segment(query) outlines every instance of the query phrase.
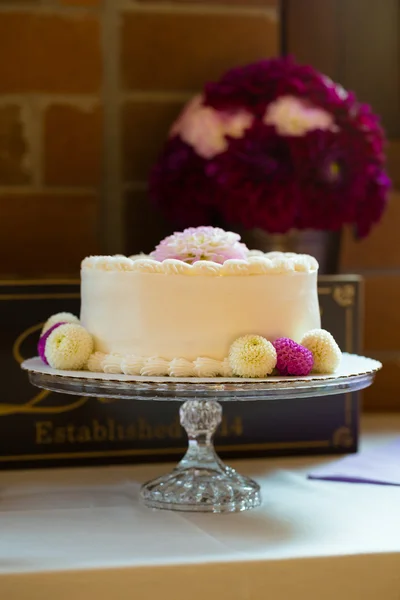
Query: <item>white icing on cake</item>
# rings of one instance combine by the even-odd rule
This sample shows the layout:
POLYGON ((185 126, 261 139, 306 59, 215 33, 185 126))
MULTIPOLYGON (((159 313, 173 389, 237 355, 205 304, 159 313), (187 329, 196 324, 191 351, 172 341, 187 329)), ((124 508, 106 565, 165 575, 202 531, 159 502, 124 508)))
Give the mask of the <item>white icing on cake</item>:
POLYGON ((127 375, 137 376, 141 374, 141 371, 144 366, 146 360, 144 357, 140 357, 132 355, 127 355, 122 358, 121 363, 121 372, 127 375))
POLYGON ((143 376, 169 376, 169 361, 159 357, 152 357, 144 361, 144 365, 141 370, 140 374, 143 376))
POLYGON ((194 363, 185 359, 175 358, 170 362, 169 367, 169 375, 175 377, 191 377, 196 376, 196 372, 195 368, 194 363))
POLYGON ((145 273, 152 273, 199 276, 223 276, 256 275, 271 273, 279 274, 293 271, 312 273, 318 271, 318 264, 315 258, 308 255, 275 252, 263 254, 256 251, 250 251, 247 260, 230 259, 221 264, 205 260, 197 261, 192 265, 176 259, 167 259, 161 262, 142 255, 129 257, 113 256, 91 256, 84 259, 82 263, 82 271, 90 270, 111 271, 127 271, 145 273))
MULTIPOLYGON (((198 376, 208 376, 218 368, 215 361, 224 362, 224 370, 219 366, 220 374, 225 375, 229 370, 225 360, 228 355, 230 346, 235 339, 246 334, 257 334, 271 340, 284 336, 299 342, 306 332, 321 327, 317 290, 318 263, 314 258, 306 255, 250 252, 247 260, 229 260, 222 265, 209 261, 199 261, 191 265, 178 260, 170 259, 160 262, 147 257, 90 257, 83 260, 81 276, 81 324, 94 336, 96 352, 121 356, 120 370, 126 374, 165 375, 194 370, 198 376), (173 360, 187 361, 194 366, 173 360)), ((105 362, 108 369, 118 368, 115 357, 105 362)))
POLYGON ((107 354, 104 359, 102 365, 102 369, 105 373, 114 374, 122 374, 121 364, 121 360, 122 360, 121 356, 113 354, 107 354))
POLYGON ((175 358, 169 361, 159 357, 152 357, 148 358, 129 355, 125 356, 121 356, 114 354, 105 354, 98 352, 92 354, 88 362, 88 369, 93 372, 100 372, 118 374, 123 373, 127 375, 186 377, 219 377, 217 376, 230 377, 234 375, 229 364, 229 359, 218 360, 205 357, 200 357, 193 361, 189 361, 182 358, 175 358))
POLYGON ((198 357, 194 362, 194 366, 197 377, 214 377, 221 376, 223 373, 224 361, 213 359, 206 357, 198 357))
POLYGON ((94 352, 90 357, 87 364, 87 370, 88 370, 92 372, 104 372, 103 369, 103 362, 106 356, 104 353, 98 352, 94 352))

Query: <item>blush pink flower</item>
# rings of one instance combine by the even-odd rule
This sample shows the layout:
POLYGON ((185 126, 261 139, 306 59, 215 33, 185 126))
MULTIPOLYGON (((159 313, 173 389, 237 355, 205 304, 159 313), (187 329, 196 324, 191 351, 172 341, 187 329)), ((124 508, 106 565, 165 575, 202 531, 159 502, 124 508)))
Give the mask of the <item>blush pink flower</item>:
POLYGON ((326 111, 300 99, 292 96, 282 96, 268 106, 263 119, 266 125, 273 125, 279 135, 286 136, 304 136, 309 132, 317 129, 334 131, 336 128, 333 116, 326 111))
POLYGON ((222 264, 229 259, 246 259, 248 252, 246 245, 240 242, 240 236, 232 232, 227 232, 219 228, 204 226, 194 228, 187 228, 183 232, 179 232, 167 237, 156 247, 155 251, 151 253, 151 257, 159 261, 170 259, 180 260, 189 264, 204 260, 211 261, 222 264))
POLYGON ((203 104, 203 97, 199 95, 193 98, 188 104, 173 125, 170 132, 170 136, 180 135, 181 139, 195 149, 198 155, 206 159, 210 159, 226 150, 228 146, 228 142, 227 137, 238 138, 242 137, 246 129, 250 127, 252 123, 252 116, 245 110, 236 110, 233 112, 221 112, 203 104))

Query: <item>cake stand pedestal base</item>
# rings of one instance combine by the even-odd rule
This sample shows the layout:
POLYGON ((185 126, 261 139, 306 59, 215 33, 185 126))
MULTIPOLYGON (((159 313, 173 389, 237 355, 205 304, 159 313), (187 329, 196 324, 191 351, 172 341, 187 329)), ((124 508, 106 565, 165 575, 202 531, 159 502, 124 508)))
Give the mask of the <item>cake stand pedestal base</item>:
POLYGON ((257 483, 239 474, 233 469, 225 465, 217 456, 212 441, 214 433, 221 421, 222 409, 216 400, 188 400, 180 408, 180 421, 187 433, 189 441, 188 451, 172 473, 149 482, 142 487, 141 498, 146 505, 152 508, 182 511, 210 512, 217 513, 242 511, 261 505, 260 488, 257 483))

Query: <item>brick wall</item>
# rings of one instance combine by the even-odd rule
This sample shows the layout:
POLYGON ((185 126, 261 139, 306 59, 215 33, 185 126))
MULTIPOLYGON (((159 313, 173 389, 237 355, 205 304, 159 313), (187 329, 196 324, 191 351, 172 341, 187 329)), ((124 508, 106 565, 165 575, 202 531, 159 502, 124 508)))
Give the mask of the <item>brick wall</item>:
POLYGON ((103 145, 102 101, 103 69, 102 61, 100 3, 92 0, 49 2, 13 0, 9 2, 1 0, 0 8, 0 276, 5 277, 19 277, 65 275, 76 273, 83 254, 94 252, 99 248, 98 235, 102 149, 103 145))
POLYGON ((165 231, 165 224, 149 210, 146 195, 146 181, 149 168, 156 156, 170 124, 186 101, 207 79, 217 77, 228 67, 278 53, 278 33, 277 12, 274 0, 179 0, 175 2, 142 0, 0 0, 0 277, 55 276, 77 274, 81 257, 90 253, 149 250, 165 231))

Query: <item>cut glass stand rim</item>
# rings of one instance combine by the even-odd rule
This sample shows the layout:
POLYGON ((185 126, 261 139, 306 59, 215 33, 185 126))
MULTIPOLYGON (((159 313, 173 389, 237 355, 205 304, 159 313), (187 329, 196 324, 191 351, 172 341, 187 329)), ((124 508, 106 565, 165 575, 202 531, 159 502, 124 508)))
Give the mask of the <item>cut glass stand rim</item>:
POLYGON ((312 375, 304 377, 284 377, 272 376, 267 379, 217 378, 203 378, 147 377, 116 374, 94 373, 86 371, 64 371, 53 369, 45 364, 37 357, 27 360, 20 366, 28 372, 31 383, 38 387, 52 391, 80 395, 146 400, 175 400, 180 401, 190 398, 212 397, 221 401, 282 399, 295 397, 299 398, 323 395, 329 395, 364 389, 372 384, 375 374, 383 367, 379 361, 359 355, 344 353, 341 365, 335 374, 327 375, 312 375))

